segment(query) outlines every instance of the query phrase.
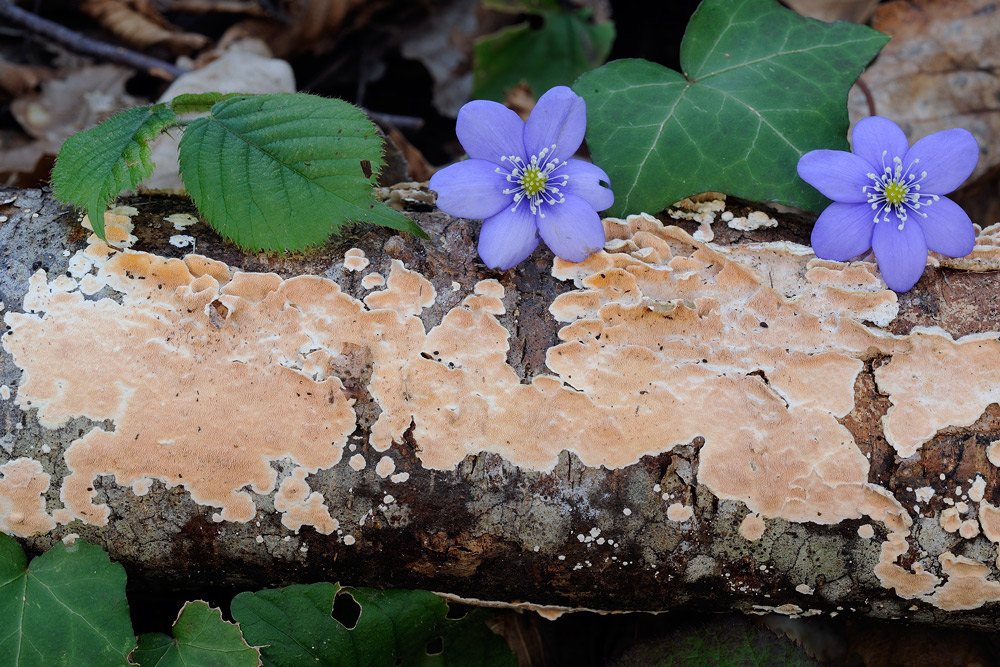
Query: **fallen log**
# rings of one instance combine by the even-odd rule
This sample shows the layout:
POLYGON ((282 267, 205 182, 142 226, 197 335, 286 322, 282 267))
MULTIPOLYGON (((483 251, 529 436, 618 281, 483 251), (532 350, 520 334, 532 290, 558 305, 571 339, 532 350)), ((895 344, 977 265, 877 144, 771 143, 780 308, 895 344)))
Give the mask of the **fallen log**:
POLYGON ((899 296, 885 289, 872 263, 829 263, 810 255, 807 220, 709 196, 656 216, 606 221, 607 249, 577 266, 540 251, 510 273, 488 271, 475 257, 476 225, 436 211, 419 187, 400 186, 384 192, 431 234, 430 242, 360 226, 313 252, 284 255, 243 254, 202 224, 179 230, 192 208, 187 199, 151 195, 133 198, 105 219, 112 247, 95 238, 45 191, 0 190, 1 296, 5 323, 0 360, 0 409, 6 432, 0 443, 0 527, 37 552, 70 535, 99 544, 126 567, 133 587, 187 590, 209 585, 257 588, 317 580, 436 590, 465 599, 561 610, 738 610, 804 616, 845 613, 997 629, 1000 447, 1000 296, 995 288, 998 240, 985 229, 973 257, 931 266, 913 291, 899 296))

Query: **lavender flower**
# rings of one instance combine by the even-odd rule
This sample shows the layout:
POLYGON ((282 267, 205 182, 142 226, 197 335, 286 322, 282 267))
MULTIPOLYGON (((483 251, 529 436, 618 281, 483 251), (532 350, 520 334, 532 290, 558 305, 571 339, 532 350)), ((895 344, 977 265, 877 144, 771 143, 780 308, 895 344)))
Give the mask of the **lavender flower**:
POLYGON ((975 233, 970 218, 958 205, 943 195, 952 192, 969 177, 978 162, 979 150, 975 138, 965 129, 951 129, 932 134, 919 140, 910 147, 903 131, 890 119, 874 116, 859 121, 852 132, 853 153, 831 150, 815 150, 805 154, 798 162, 798 175, 834 202, 819 216, 811 235, 812 246, 817 257, 845 262, 872 249, 886 284, 896 292, 906 292, 918 281, 925 267, 928 250, 952 257, 966 256, 973 250, 975 233))
POLYGON ((605 234, 598 211, 606 209, 613 204, 613 193, 605 185, 609 180, 607 174, 595 165, 571 158, 582 142, 586 127, 586 108, 584 100, 565 86, 551 88, 541 97, 525 123, 511 110, 495 102, 477 100, 464 105, 458 115, 456 133, 470 159, 451 165, 433 175, 429 186, 438 193, 437 206, 452 216, 484 220, 478 244, 479 255, 489 267, 507 270, 527 258, 539 244, 539 235, 557 256, 570 262, 580 262, 605 245, 605 234))

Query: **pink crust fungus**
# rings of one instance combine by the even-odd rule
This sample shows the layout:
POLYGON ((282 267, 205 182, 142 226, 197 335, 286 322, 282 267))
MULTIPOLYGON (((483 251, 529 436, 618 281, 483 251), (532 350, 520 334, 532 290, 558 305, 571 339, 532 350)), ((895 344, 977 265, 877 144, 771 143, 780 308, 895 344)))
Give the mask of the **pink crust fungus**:
POLYGON ((368 266, 370 262, 366 257, 364 251, 356 248, 352 248, 345 253, 344 266, 345 270, 352 271, 362 271, 368 266))
POLYGON ((395 469, 395 464, 391 457, 387 456, 382 456, 376 465, 376 472, 378 476, 384 478, 392 474, 395 469))
MULTIPOLYGON (((67 514, 94 523, 106 522, 109 508, 93 504, 95 478, 105 474, 141 493, 155 480, 185 488, 196 503, 221 508, 220 519, 248 521, 256 509, 251 493, 273 493, 277 477, 269 462, 289 458, 297 468, 275 495, 286 525, 336 526, 319 493, 309 490, 307 475, 336 465, 355 423, 354 409, 329 361, 361 347, 373 371, 367 389, 381 410, 368 439, 374 450, 384 452, 411 427, 419 458, 427 469, 452 469, 468 454, 494 451, 520 467, 551 471, 563 449, 575 452, 586 466, 617 468, 702 438, 697 478, 720 498, 742 501, 753 514, 740 533, 753 536, 765 517, 830 524, 865 516, 888 530, 876 575, 906 598, 929 595, 941 581, 918 563, 906 570, 895 562, 906 551, 911 517, 889 491, 868 481, 869 464, 841 420, 854 408, 854 383, 868 358, 885 356, 875 378, 893 405, 884 422, 886 435, 901 455, 909 455, 943 426, 971 424, 992 400, 1000 379, 1000 345, 985 335, 954 340, 943 331, 923 329, 899 337, 882 330, 897 314, 897 296, 885 288, 872 264, 818 261, 806 247, 780 242, 716 248, 645 215, 603 221, 609 244, 579 265, 555 260, 553 276, 574 283, 549 306, 562 328, 545 357, 549 372, 524 381, 507 362, 510 333, 497 318, 505 313, 503 285, 484 279, 429 332, 418 317, 437 297, 430 281, 393 259, 385 285, 359 301, 325 278, 237 272, 208 258, 190 255, 182 261, 131 251, 117 253, 98 241, 70 261, 78 280, 90 275, 121 294, 121 302, 88 300, 68 282, 35 273, 21 313, 7 312, 3 344, 24 371, 16 400, 22 408, 37 408, 40 423, 55 428, 75 416, 114 421, 114 431, 96 427, 70 445, 64 457, 71 472, 60 489, 67 514)), ((979 514, 986 537, 1000 535, 999 522, 983 501, 979 514)))
POLYGON ((679 503, 672 503, 667 509, 667 516, 670 521, 679 522, 683 522, 692 518, 693 514, 693 508, 679 503))
POLYGON ((0 531, 21 537, 27 537, 47 532, 53 529, 57 523, 46 513, 44 493, 49 489, 50 476, 44 472, 39 462, 29 458, 19 458, 0 465, 0 531))
POLYGON ((751 513, 744 517, 739 527, 739 531, 742 537, 749 541, 757 541, 762 537, 766 529, 766 525, 764 521, 759 515, 751 513))
POLYGON ((987 453, 988 459, 993 466, 1000 467, 1000 441, 992 441, 987 449, 987 453))
POLYGON ((330 534, 339 527, 339 521, 332 518, 321 494, 311 490, 305 480, 308 472, 305 468, 300 467, 294 469, 291 475, 283 480, 274 499, 275 509, 283 513, 282 524, 297 533, 302 525, 310 525, 323 534, 330 534))
POLYGON ((947 333, 939 329, 916 328, 907 340, 910 349, 893 356, 892 361, 876 370, 875 375, 879 388, 889 394, 892 405, 884 418, 884 428, 887 439, 902 458, 911 456, 940 429, 949 426, 967 426, 973 424, 991 403, 1000 402, 1000 344, 995 333, 973 334, 956 341, 947 333))

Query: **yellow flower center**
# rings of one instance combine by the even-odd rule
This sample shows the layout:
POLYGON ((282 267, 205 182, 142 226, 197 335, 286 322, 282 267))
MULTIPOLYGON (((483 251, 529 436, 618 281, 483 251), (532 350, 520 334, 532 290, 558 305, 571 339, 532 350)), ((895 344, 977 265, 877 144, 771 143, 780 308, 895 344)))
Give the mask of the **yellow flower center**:
POLYGON ((886 184, 884 191, 885 200, 892 205, 900 204, 905 199, 909 189, 903 184, 898 181, 894 180, 886 184))
POLYGON ((531 197, 543 191, 545 188, 548 178, 548 174, 544 172, 536 166, 531 166, 524 170, 520 183, 526 196, 531 197))

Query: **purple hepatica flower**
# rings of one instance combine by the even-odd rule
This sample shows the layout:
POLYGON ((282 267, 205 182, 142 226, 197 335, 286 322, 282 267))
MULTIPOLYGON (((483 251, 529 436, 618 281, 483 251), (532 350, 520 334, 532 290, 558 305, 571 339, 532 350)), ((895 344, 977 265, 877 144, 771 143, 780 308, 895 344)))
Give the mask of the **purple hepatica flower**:
POLYGON ((798 162, 798 175, 834 202, 819 217, 812 232, 811 242, 817 257, 843 262, 873 249, 880 270, 887 285, 896 292, 906 292, 918 281, 925 267, 928 250, 952 257, 963 257, 973 250, 975 234, 970 218, 958 205, 943 195, 952 192, 968 178, 978 162, 979 150, 975 138, 965 129, 952 129, 925 136, 910 147, 903 131, 890 119, 874 116, 859 121, 852 132, 853 153, 831 150, 815 150, 805 154, 798 162))
POLYGON ((490 268, 509 269, 531 255, 541 238, 559 258, 578 263, 605 246, 605 234, 598 211, 609 208, 614 200, 612 191, 600 183, 609 181, 607 174, 592 163, 571 159, 583 140, 586 127, 586 102, 566 86, 551 88, 539 100, 525 124, 515 112, 495 102, 476 100, 464 105, 458 115, 456 133, 470 159, 452 165, 432 175, 429 186, 438 193, 438 208, 456 217, 484 219, 478 245, 479 255, 490 268))

